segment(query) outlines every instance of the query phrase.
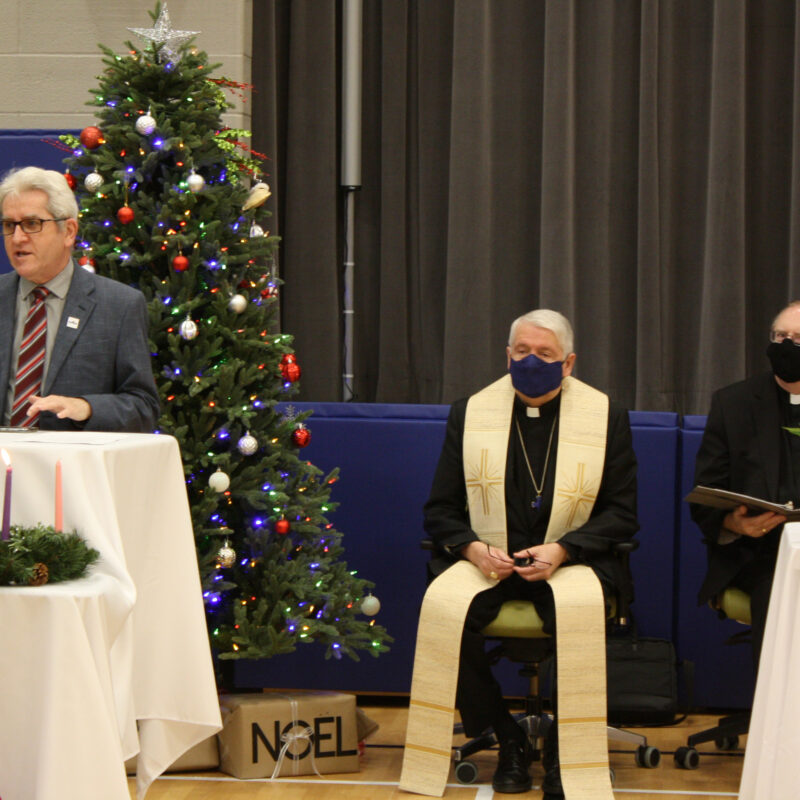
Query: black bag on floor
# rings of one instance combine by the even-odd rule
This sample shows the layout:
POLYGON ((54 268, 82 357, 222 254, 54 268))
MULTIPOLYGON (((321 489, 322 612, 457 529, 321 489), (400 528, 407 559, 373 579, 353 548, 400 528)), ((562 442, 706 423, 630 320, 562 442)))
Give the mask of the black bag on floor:
POLYGON ((678 673, 682 671, 690 698, 692 693, 692 662, 678 662, 672 642, 660 639, 639 637, 634 634, 620 636, 610 636, 607 640, 607 667, 608 723, 614 726, 658 726, 675 724, 683 719, 691 702, 683 704, 679 700, 678 673))

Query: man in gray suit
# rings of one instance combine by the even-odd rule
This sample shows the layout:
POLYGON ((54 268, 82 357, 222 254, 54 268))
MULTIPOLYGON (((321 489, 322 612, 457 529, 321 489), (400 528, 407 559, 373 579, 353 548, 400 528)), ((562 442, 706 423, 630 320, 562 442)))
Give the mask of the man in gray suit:
POLYGON ((2 212, 2 230, 6 251, 14 272, 0 275, 0 423, 61 430, 153 432, 159 413, 159 399, 152 373, 147 331, 147 307, 142 293, 130 287, 94 274, 78 266, 71 257, 78 228, 78 207, 72 191, 61 173, 31 166, 10 172, 0 184, 0 208, 2 212), (39 356, 25 352, 32 337, 26 323, 36 303, 43 303, 46 328, 38 333, 39 356), (44 357, 41 365, 27 397, 23 395, 23 377, 29 357, 34 362, 44 357))

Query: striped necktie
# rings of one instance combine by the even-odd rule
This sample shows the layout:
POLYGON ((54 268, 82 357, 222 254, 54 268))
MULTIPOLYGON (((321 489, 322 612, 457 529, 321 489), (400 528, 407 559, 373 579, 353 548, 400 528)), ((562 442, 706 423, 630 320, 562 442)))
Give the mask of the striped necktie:
POLYGON ((35 287, 32 292, 34 300, 26 318, 19 353, 15 385, 14 401, 10 421, 11 427, 38 427, 38 414, 28 418, 26 413, 31 397, 40 392, 44 370, 47 324, 45 300, 50 291, 43 287, 35 287))

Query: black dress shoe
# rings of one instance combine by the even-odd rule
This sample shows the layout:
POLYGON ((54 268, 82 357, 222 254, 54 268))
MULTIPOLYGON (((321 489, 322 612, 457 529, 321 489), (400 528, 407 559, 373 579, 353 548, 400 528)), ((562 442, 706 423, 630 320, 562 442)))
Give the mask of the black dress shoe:
POLYGON ((563 790, 560 773, 560 769, 557 765, 548 769, 542 782, 543 800, 564 800, 565 796, 563 790))
POLYGON ((492 784, 494 791, 500 793, 519 793, 529 791, 533 784, 528 772, 529 760, 525 744, 512 740, 500 743, 497 769, 493 777, 492 784))
POLYGON ((554 720, 547 733, 544 741, 542 759, 542 765, 546 772, 542 783, 543 800, 564 800, 564 795, 560 772, 558 750, 557 728, 554 720))

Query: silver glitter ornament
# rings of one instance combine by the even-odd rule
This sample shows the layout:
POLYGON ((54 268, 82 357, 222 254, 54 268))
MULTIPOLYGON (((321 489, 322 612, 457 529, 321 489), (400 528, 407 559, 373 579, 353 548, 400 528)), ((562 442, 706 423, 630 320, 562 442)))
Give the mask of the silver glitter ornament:
POLYGON ((104 181, 103 177, 96 170, 87 175, 84 181, 84 185, 88 191, 93 193, 99 190, 102 185, 103 185, 104 181))
POLYGON ((237 447, 240 452, 245 456, 249 456, 254 454, 258 448, 258 441, 248 432, 238 440, 237 447))

